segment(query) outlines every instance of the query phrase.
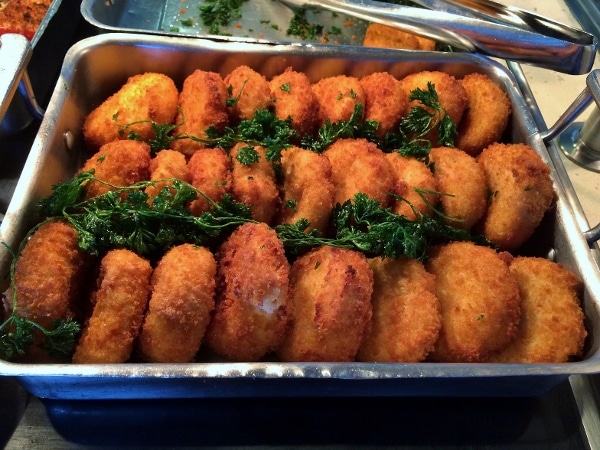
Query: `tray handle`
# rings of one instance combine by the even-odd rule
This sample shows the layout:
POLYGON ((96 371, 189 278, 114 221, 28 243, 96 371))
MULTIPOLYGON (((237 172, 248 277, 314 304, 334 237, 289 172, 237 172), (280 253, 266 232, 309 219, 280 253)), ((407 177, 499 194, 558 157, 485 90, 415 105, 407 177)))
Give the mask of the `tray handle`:
MULTIPOLYGON (((557 138, 559 147, 566 157, 582 167, 595 172, 600 172, 600 134, 598 130, 600 122, 600 68, 589 73, 586 79, 586 86, 564 113, 559 117, 555 124, 546 131, 541 132, 540 136, 545 143, 557 138), (595 103, 594 109, 586 122, 573 122, 591 104, 593 99, 595 103)), ((582 234, 590 245, 600 240, 600 223, 582 234)))
POLYGON ((23 96, 28 111, 32 116, 39 120, 43 117, 44 111, 38 104, 36 100, 26 68, 32 56, 32 47, 30 42, 24 36, 17 34, 5 34, 0 36, 0 122, 4 119, 17 90, 23 96))

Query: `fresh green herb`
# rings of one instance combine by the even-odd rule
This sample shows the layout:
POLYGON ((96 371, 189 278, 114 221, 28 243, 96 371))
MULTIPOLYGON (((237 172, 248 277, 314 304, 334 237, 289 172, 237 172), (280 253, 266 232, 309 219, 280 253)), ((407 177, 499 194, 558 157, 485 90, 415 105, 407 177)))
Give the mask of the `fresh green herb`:
POLYGON ((437 129, 438 133, 438 143, 443 146, 453 146, 457 133, 456 125, 444 109, 441 104, 433 83, 428 82, 426 90, 418 88, 410 92, 410 101, 417 100, 425 106, 433 110, 432 112, 420 107, 412 108, 408 115, 403 121, 401 125, 411 134, 415 135, 417 139, 421 139, 433 129, 437 129))
POLYGON ((318 131, 316 137, 308 136, 304 136, 301 142, 302 146, 318 153, 322 153, 327 147, 340 138, 363 138, 376 141, 375 132, 379 124, 374 121, 362 121, 363 111, 363 105, 360 103, 356 103, 352 114, 348 121, 341 121, 332 123, 328 120, 318 131))
POLYGON ((301 254, 317 246, 326 245, 360 251, 370 257, 378 256, 396 258, 401 255, 423 261, 426 257, 430 245, 446 242, 471 240, 481 245, 490 245, 485 238, 471 235, 468 231, 450 226, 435 218, 421 214, 417 220, 410 220, 403 216, 395 214, 388 208, 382 207, 379 202, 362 193, 357 193, 354 198, 336 206, 333 211, 331 222, 336 236, 332 238, 321 237, 317 230, 306 231, 310 224, 306 219, 302 219, 294 224, 280 225, 275 228, 289 255, 294 256, 301 254))
POLYGON ((233 86, 231 85, 227 86, 228 97, 226 101, 226 106, 228 107, 232 107, 236 106, 243 92, 248 81, 248 79, 245 79, 239 92, 237 96, 233 97, 233 86))
MULTIPOLYGON (((73 351, 80 328, 79 324, 70 318, 55 320, 50 330, 31 320, 17 315, 17 290, 14 285, 14 273, 17 257, 13 252, 13 259, 10 270, 10 278, 13 285, 12 294, 12 310, 10 315, 0 326, 0 358, 9 360, 18 355, 24 355, 27 351, 36 341, 36 335, 43 335, 43 344, 46 351, 50 356, 63 356, 70 355, 73 351)), ((13 251, 7 247, 9 251, 13 251)))
POLYGON ((145 256, 159 254, 174 245, 185 242, 201 245, 209 245, 240 224, 251 221, 251 209, 245 205, 235 201, 227 194, 220 203, 216 203, 189 184, 177 179, 168 179, 172 183, 162 189, 150 203, 144 190, 156 182, 140 182, 127 187, 112 186, 113 190, 99 196, 83 200, 76 198, 82 191, 82 185, 89 180, 101 181, 95 178, 91 172, 83 172, 71 181, 55 186, 53 194, 41 201, 40 205, 43 212, 50 216, 62 216, 74 226, 79 235, 79 247, 93 255, 98 255, 114 247, 123 247, 145 256), (202 195, 211 204, 211 210, 194 217, 187 208, 189 202, 195 199, 202 195))
POLYGON ((245 146, 238 149, 238 153, 235 159, 242 164, 249 166, 256 163, 260 160, 260 156, 253 146, 245 146))
POLYGON ((309 23, 306 17, 306 10, 300 7, 294 14, 288 26, 286 33, 289 36, 295 36, 305 40, 315 40, 323 31, 323 25, 309 23))
MULTIPOLYGON (((172 140, 177 138, 172 136, 172 132, 181 124, 176 124, 166 123, 160 124, 153 121, 143 120, 124 124, 119 124, 118 134, 121 136, 126 136, 128 139, 141 141, 142 139, 138 133, 131 129, 132 126, 142 123, 150 123, 155 136, 154 138, 147 141, 152 153, 154 154, 164 149, 168 149, 172 140)), ((118 113, 113 116, 113 120, 118 123, 118 113)))
POLYGON ((191 18, 186 18, 188 19, 184 19, 180 20, 180 22, 183 26, 188 27, 192 27, 194 24, 194 20, 191 18))
POLYGON ((297 209, 297 201, 292 199, 285 201, 285 208, 292 209, 290 210, 296 211, 297 209))
POLYGON ((222 34, 220 28, 220 27, 229 25, 232 20, 240 19, 242 15, 241 10, 242 4, 249 0, 204 0, 204 3, 198 6, 200 12, 200 16, 204 25, 208 26, 211 34, 222 34))
POLYGON ((291 87, 289 82, 284 84, 283 83, 280 87, 280 91, 281 90, 285 92, 290 93, 291 91, 291 87))

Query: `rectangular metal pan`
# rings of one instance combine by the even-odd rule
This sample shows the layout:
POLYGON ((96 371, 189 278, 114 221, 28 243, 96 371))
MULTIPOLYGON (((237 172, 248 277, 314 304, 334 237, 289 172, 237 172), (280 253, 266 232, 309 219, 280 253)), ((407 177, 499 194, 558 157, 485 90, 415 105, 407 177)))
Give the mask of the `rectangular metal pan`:
MULTIPOLYGON (((543 394, 573 374, 600 373, 600 272, 579 226, 573 206, 568 202, 565 187, 571 185, 562 181, 540 137, 536 124, 512 74, 503 66, 487 58, 475 55, 396 51, 353 47, 215 42, 205 40, 115 33, 96 36, 75 44, 67 54, 56 87, 5 218, 0 227, 0 241, 14 248, 32 224, 31 205, 39 198, 50 193, 52 185, 71 177, 83 162, 81 127, 87 113, 120 87, 130 75, 150 71, 159 71, 171 76, 180 87, 185 77, 197 68, 226 74, 239 64, 246 64, 270 78, 289 66, 306 73, 312 81, 338 74, 358 76, 384 70, 398 77, 423 70, 441 70, 458 77, 474 72, 486 73, 506 91, 512 103, 513 112, 505 140, 530 144, 550 166, 558 199, 556 207, 542 223, 528 251, 539 256, 551 255, 584 279, 585 289, 583 301, 589 340, 582 361, 560 364, 467 364, 283 363, 275 362, 241 363, 204 362, 185 364, 146 364, 130 363, 115 365, 23 364, 0 361, 0 374, 16 377, 33 395, 56 399, 103 399, 298 396, 527 396, 543 394)), ((3 246, 0 250, 0 270, 3 275, 7 272, 11 256, 3 246)))
POLYGON ((367 25, 366 21, 329 11, 316 11, 310 8, 304 14, 309 23, 322 25, 323 29, 321 33, 304 39, 287 33, 294 12, 286 6, 276 1, 260 2, 244 2, 241 7, 241 18, 232 20, 228 25, 218 26, 218 32, 203 24, 198 7, 206 3, 201 0, 122 0, 83 0, 81 4, 81 15, 101 33, 105 31, 201 37, 209 37, 213 39, 230 40, 290 42, 303 40, 317 42, 326 40, 331 43, 361 45, 367 25))

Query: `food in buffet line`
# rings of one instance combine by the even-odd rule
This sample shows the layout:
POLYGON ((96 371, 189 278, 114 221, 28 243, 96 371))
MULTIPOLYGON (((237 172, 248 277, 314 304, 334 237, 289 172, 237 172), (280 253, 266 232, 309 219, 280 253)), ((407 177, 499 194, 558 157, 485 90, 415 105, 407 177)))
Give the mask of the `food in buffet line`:
MULTIPOLYGON (((172 81, 153 73, 131 77, 120 90, 88 114, 82 134, 91 157, 74 178, 55 187, 54 193, 40 202, 48 222, 32 232, 15 264, 14 289, 6 294, 7 327, 24 326, 17 315, 31 307, 26 280, 54 273, 54 259, 40 258, 39 252, 66 258, 57 247, 63 240, 41 234, 51 225, 68 231, 70 247, 77 258, 60 261, 67 269, 59 289, 70 283, 84 255, 102 270, 93 294, 77 296, 77 308, 66 308, 67 298, 54 310, 53 282, 44 279, 46 289, 34 293, 48 327, 50 318, 81 326, 73 362, 97 362, 89 341, 100 342, 97 315, 129 331, 106 361, 200 361, 210 358, 248 362, 277 357, 284 361, 486 362, 568 361, 582 357, 586 332, 574 274, 553 261, 540 268, 535 258, 518 256, 520 246, 532 236, 554 201, 549 169, 533 149, 524 144, 502 142, 511 106, 495 107, 483 138, 466 153, 459 145, 462 121, 486 102, 492 81, 478 76, 474 88, 443 72, 422 71, 394 81, 389 73, 366 75, 362 78, 334 77, 311 83, 305 74, 289 68, 267 80, 247 67, 240 67, 235 77, 196 70, 184 81, 180 94, 173 96, 172 81), (376 108, 385 91, 401 99, 399 117, 392 118, 393 105, 376 108), (142 312, 116 313, 113 307, 133 295, 142 312), (134 260, 135 280, 126 281, 125 257, 107 259, 115 253, 134 260), (168 92, 167 112, 154 111, 156 92, 168 92), (543 294, 553 274, 566 280, 552 295, 543 294), (107 294, 108 270, 118 286, 114 299, 107 294), (386 132, 380 132, 375 117, 385 118, 386 132), (543 340, 549 350, 530 350, 543 340), (248 104, 258 108, 248 119, 248 104), (241 72, 249 78, 247 85, 238 78, 241 72), (245 108, 234 108, 244 98, 245 108), (270 100, 265 104, 266 82, 270 100), (155 122, 162 112, 167 120, 155 122)), ((36 343, 56 344, 49 330, 38 332, 36 343)), ((4 356, 34 355, 34 351, 14 346, 4 356)), ((503 104, 505 94, 491 97, 503 104)), ((42 314, 27 315, 32 322, 42 314)))
POLYGON ((363 40, 363 46, 372 47, 393 48, 411 50, 432 51, 436 49, 436 41, 383 24, 374 23, 370 23, 367 28, 363 40))
POLYGON ((0 0, 0 35, 8 33, 14 33, 24 35, 27 39, 32 40, 46 15, 52 3, 52 0, 0 0))

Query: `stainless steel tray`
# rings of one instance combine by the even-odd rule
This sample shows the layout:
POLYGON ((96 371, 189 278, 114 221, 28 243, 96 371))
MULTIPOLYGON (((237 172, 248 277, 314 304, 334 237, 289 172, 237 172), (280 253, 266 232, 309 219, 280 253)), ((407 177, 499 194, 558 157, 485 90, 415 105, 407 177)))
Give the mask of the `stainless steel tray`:
MULTIPOLYGON (((459 77, 472 72, 484 72, 502 86, 511 100, 514 112, 506 136, 510 141, 530 143, 550 166, 558 199, 555 211, 547 217, 527 251, 542 256, 554 253, 555 259, 580 275, 585 283, 584 306, 589 339, 583 361, 560 364, 468 364, 282 363, 276 362, 242 363, 202 362, 187 364, 145 364, 129 363, 117 365, 23 364, 0 361, 0 374, 16 377, 33 395, 56 399, 116 399, 139 398, 313 396, 528 396, 545 393, 572 374, 600 373, 600 290, 600 272, 579 226, 567 192, 571 184, 560 179, 561 168, 549 157, 537 126, 512 74, 503 66, 481 56, 468 54, 420 53, 351 47, 244 43, 114 33, 89 38, 73 46, 67 54, 56 87, 5 218, 0 227, 0 240, 15 247, 31 224, 31 204, 50 192, 53 184, 69 178, 82 163, 81 128, 85 115, 124 83, 128 76, 147 71, 159 71, 171 76, 179 85, 196 67, 226 74, 239 64, 246 64, 260 71, 268 78, 289 66, 305 72, 311 80, 343 73, 356 76, 385 70, 399 77, 421 70, 442 70, 459 77)), ((5 249, 0 248, 0 273, 6 273, 11 256, 5 249)))
POLYGON ((322 32, 304 39, 287 33, 290 22, 294 15, 292 9, 276 1, 244 2, 241 8, 242 20, 232 20, 229 25, 219 27, 219 33, 211 32, 210 27, 203 24, 200 15, 199 6, 206 3, 202 0, 136 0, 83 0, 81 4, 81 13, 85 20, 102 32, 110 31, 181 36, 208 37, 212 39, 229 40, 293 42, 302 41, 320 42, 324 39, 332 43, 361 45, 368 22, 345 15, 322 10, 317 12, 312 7, 306 10, 306 19, 312 24, 318 24, 323 26, 322 32))

